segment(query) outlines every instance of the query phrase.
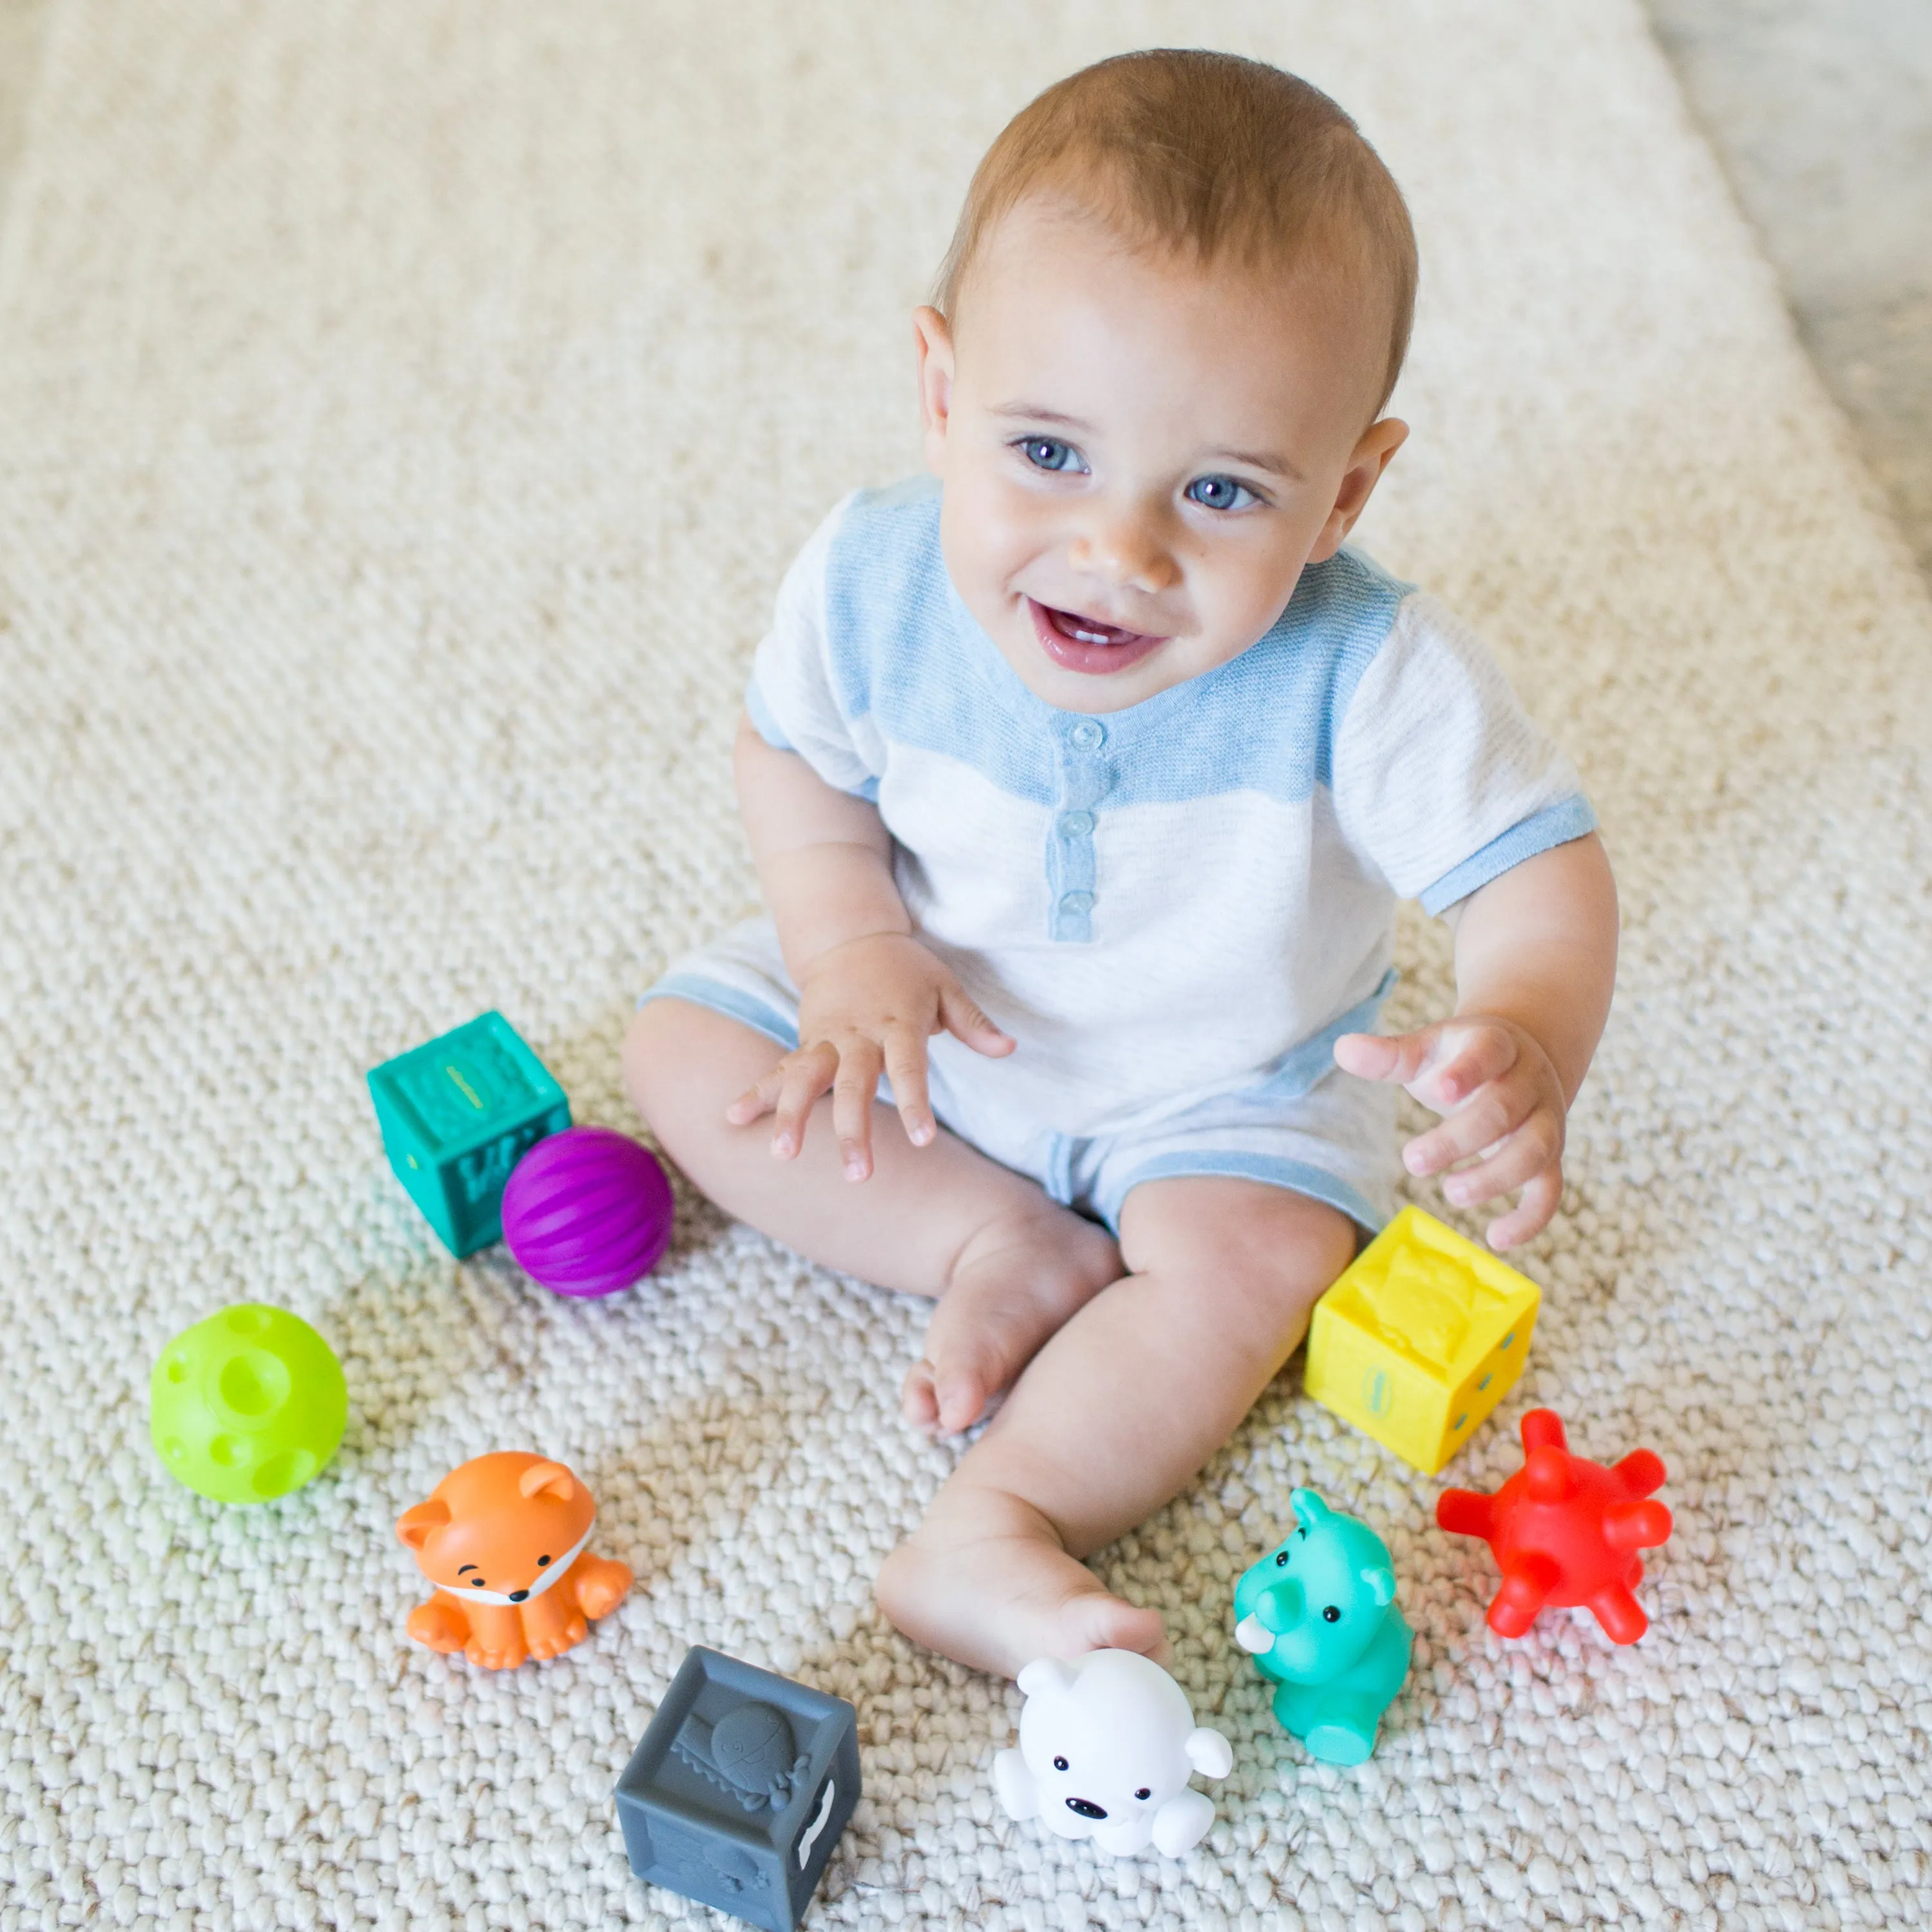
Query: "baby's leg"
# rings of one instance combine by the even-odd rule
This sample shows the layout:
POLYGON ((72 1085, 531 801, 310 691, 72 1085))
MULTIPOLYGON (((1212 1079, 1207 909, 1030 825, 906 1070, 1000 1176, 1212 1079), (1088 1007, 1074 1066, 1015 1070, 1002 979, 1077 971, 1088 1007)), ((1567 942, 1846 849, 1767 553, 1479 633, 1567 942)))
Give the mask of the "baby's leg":
POLYGON ((623 1052, 626 1090, 668 1152, 695 1184, 721 1208, 818 1262, 882 1286, 938 1298, 922 1362, 907 1380, 905 1410, 916 1424, 957 1430, 976 1420, 988 1401, 1005 1389, 1048 1336, 1121 1270, 1119 1247, 1105 1230, 1049 1201, 1035 1183, 997 1164, 944 1130, 926 1148, 914 1147, 892 1108, 874 1104, 872 1175, 857 1184, 845 1180, 826 1096, 812 1110, 800 1154, 788 1161, 773 1158, 770 1119, 736 1127, 724 1120, 725 1107, 770 1070, 784 1050, 770 1038, 706 1007, 669 997, 647 1002, 634 1020, 623 1052))
POLYGON ((887 1559, 877 1582, 880 1606, 905 1634, 962 1663, 1012 1676, 1035 1658, 1115 1646, 1165 1653, 1159 1616, 1113 1598, 1079 1561, 1144 1520, 1177 1492, 1226 1441, 1304 1334, 1311 1306, 1354 1255, 1354 1229, 1345 1216, 1311 1199, 1246 1180, 1201 1177, 1151 1181, 1129 1194, 1122 1217, 1121 1246, 1131 1274, 1083 1306, 1040 1350, 980 1442, 964 1458, 918 1530, 887 1559))

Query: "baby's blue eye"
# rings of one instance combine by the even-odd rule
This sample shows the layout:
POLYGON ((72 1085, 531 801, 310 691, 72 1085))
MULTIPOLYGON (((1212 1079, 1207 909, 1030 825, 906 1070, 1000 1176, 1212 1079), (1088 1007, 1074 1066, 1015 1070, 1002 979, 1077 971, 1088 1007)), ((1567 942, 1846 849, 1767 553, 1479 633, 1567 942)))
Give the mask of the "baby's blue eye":
POLYGON ((1072 446, 1058 439, 1041 436, 1026 438, 1021 446, 1028 461, 1038 469, 1052 472, 1084 472, 1085 466, 1072 446))
POLYGON ((1236 510, 1258 500, 1254 493, 1230 476, 1215 475, 1197 478, 1190 483, 1184 493, 1187 498, 1206 508, 1219 512, 1236 510))

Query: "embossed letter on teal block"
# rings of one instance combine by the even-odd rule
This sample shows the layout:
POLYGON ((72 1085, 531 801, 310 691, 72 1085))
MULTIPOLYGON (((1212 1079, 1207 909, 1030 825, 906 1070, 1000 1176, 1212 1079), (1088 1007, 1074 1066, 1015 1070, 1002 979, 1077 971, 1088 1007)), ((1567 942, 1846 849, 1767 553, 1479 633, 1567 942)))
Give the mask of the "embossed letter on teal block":
POLYGON ((460 1257, 500 1238, 502 1188, 518 1160, 536 1142, 571 1124, 568 1097, 536 1055, 499 1013, 493 1011, 372 1070, 367 1077, 389 1162, 400 1180, 453 1255, 460 1257))

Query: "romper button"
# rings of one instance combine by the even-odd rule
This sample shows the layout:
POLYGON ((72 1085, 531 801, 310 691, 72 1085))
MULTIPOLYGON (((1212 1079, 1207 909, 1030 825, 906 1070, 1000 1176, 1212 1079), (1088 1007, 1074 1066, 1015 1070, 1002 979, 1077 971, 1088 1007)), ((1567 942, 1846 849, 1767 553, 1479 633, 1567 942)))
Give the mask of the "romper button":
POLYGON ((1059 829, 1063 835, 1070 838, 1082 838, 1090 835, 1094 830, 1095 821, 1092 814, 1085 811, 1077 810, 1065 814, 1060 818, 1059 829))
POLYGON ((1093 893, 1082 890, 1077 890, 1064 894, 1060 902, 1060 909, 1071 914, 1082 914, 1090 911, 1094 902, 1093 893))
POLYGON ((1083 718, 1073 725, 1069 734, 1070 742, 1077 748, 1084 750, 1091 750, 1097 748, 1105 741, 1105 728, 1093 718, 1083 718))

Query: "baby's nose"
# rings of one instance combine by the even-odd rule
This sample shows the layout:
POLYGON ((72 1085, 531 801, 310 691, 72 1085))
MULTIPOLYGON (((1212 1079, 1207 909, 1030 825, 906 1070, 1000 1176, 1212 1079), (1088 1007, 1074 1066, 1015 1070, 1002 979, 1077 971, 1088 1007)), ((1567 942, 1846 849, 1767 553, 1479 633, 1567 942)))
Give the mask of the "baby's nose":
POLYGON ((1179 568, 1158 532, 1144 520, 1130 516, 1108 520, 1074 540, 1070 558, 1075 567, 1149 595, 1172 589, 1179 580, 1179 568))
POLYGON ((526 1599, 530 1593, 527 1589, 520 1589, 509 1593, 509 1601, 519 1604, 526 1599))
POLYGON ((1069 1797, 1064 1801, 1067 1808, 1083 1817, 1090 1820, 1103 1820, 1108 1816, 1105 1809, 1091 1802, 1081 1798, 1069 1797))

